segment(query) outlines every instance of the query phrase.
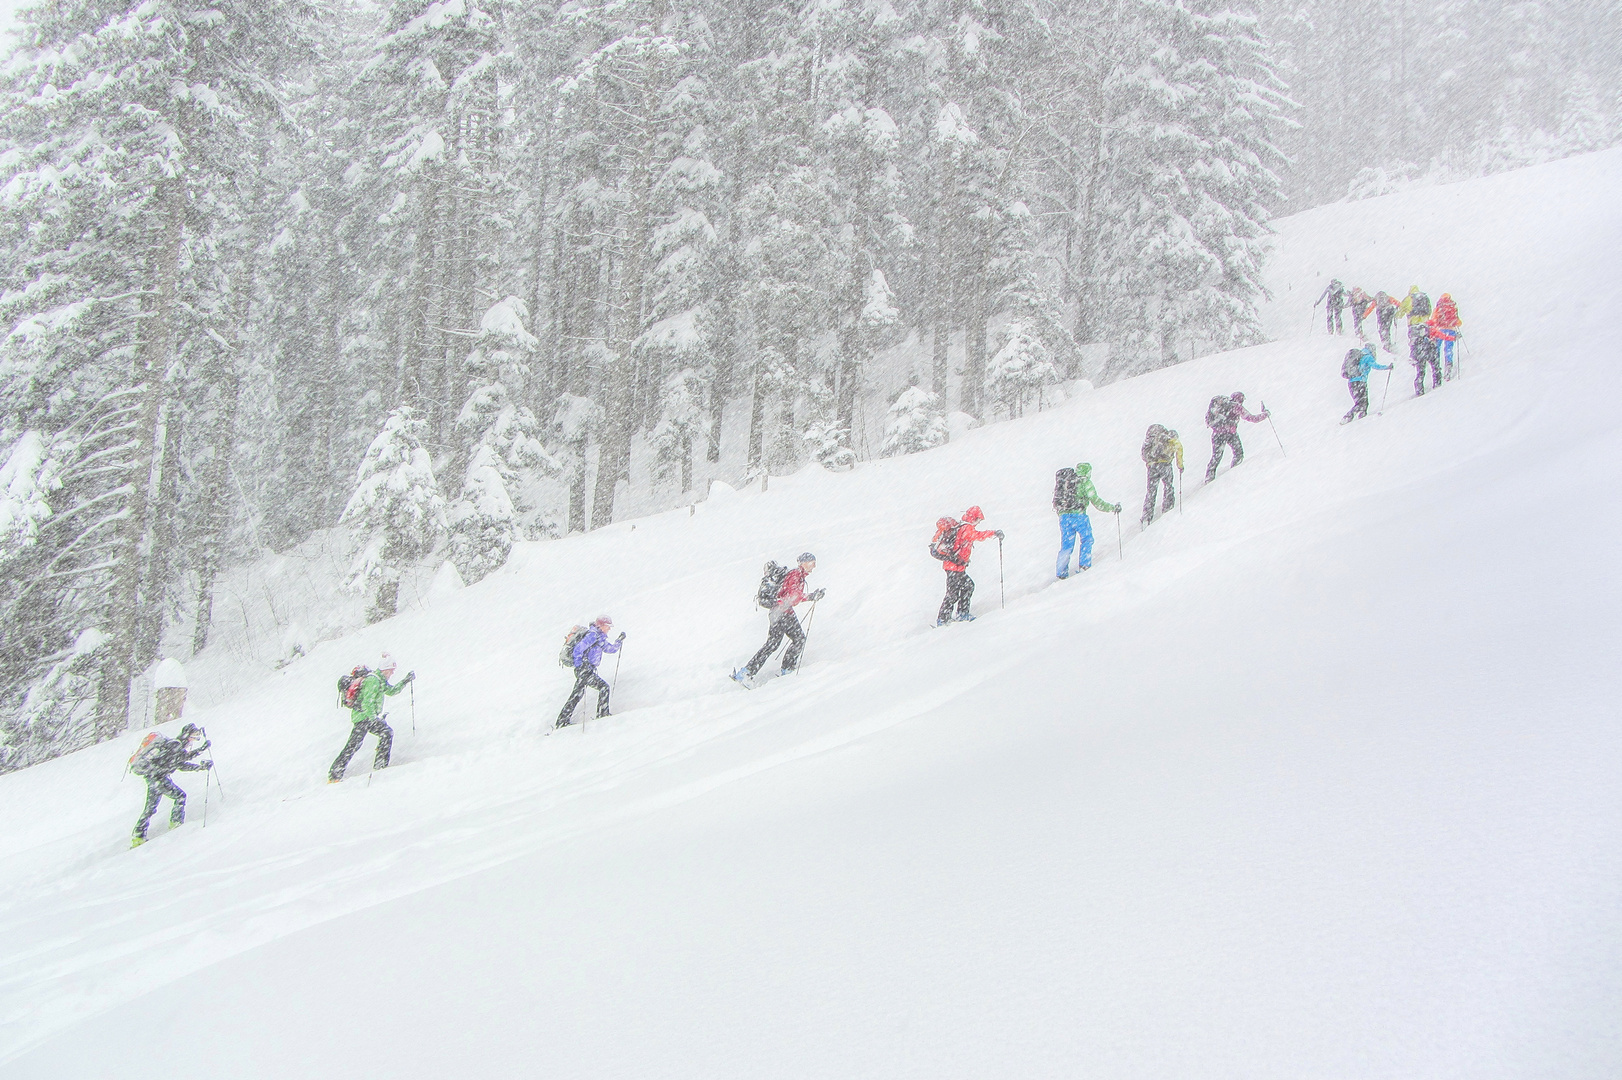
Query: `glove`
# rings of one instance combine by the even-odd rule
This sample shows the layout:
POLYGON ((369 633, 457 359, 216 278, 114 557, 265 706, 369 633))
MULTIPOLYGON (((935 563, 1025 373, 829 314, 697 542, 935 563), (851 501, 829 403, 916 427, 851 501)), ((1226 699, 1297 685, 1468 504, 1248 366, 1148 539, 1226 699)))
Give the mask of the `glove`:
POLYGON ((415 678, 415 671, 410 671, 403 682, 407 682, 405 683, 413 682, 415 678))
POLYGON ((1000 541, 1004 539, 1005 533, 1001 530, 996 530, 995 533, 996 538, 1000 541))
POLYGON ((1118 503, 1113 506, 1112 513, 1118 514, 1122 512, 1122 505, 1118 503))
POLYGON ((623 643, 626 638, 626 633, 622 631, 618 636, 616 643, 623 643))
POLYGON ((205 770, 211 770, 213 765, 212 760, 206 760, 200 763, 201 768, 205 770))
POLYGON ((807 597, 810 601, 815 602, 824 597, 825 591, 819 588, 807 597))

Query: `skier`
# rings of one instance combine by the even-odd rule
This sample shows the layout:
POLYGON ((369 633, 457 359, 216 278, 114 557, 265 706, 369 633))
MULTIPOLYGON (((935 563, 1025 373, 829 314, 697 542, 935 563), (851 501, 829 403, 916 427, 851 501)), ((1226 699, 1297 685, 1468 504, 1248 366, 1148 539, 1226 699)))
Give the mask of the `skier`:
POLYGON ((1368 379, 1371 370, 1390 370, 1392 366, 1378 364, 1372 343, 1365 343, 1361 349, 1348 350, 1343 365, 1343 376, 1347 379, 1353 405, 1340 423, 1345 424, 1358 417, 1366 417, 1368 409, 1368 379))
POLYGON ((384 696, 395 696, 414 680, 415 672, 410 672, 399 683, 391 684, 389 680, 397 666, 391 655, 385 652, 381 657, 378 669, 365 674, 358 693, 357 701, 351 712, 352 729, 349 737, 329 770, 329 783, 339 783, 349 762, 359 749, 368 733, 377 734, 378 742, 373 764, 373 771, 388 768, 392 746, 393 731, 381 713, 384 696))
POLYGON ((1436 351, 1440 349, 1443 358, 1444 380, 1451 380, 1454 376, 1454 354, 1455 342, 1461 335, 1462 322, 1459 317, 1456 305, 1450 294, 1444 293, 1439 299, 1426 325, 1428 336, 1431 342, 1433 374, 1435 367, 1436 351))
POLYGON ((936 627, 942 626, 951 621, 954 606, 956 610, 956 621, 973 621, 974 616, 969 612, 975 583, 966 574, 974 543, 993 538, 1001 539, 1005 536, 1001 530, 981 531, 974 528, 975 523, 985 520, 981 507, 972 506, 964 512, 960 523, 945 518, 938 521, 936 538, 930 549, 942 561, 946 574, 946 592, 938 613, 936 627))
POLYGON ((1376 295, 1374 299, 1378 330, 1385 351, 1394 352, 1391 336, 1392 327, 1400 309, 1400 302, 1381 289, 1376 295))
POLYGON ((1212 430, 1212 456, 1205 475, 1206 483, 1214 480, 1221 459, 1223 447, 1228 445, 1232 450, 1232 468, 1242 463, 1244 451, 1237 433, 1240 418, 1257 424, 1271 415, 1265 409, 1261 415, 1251 415, 1243 406, 1244 394, 1236 391, 1227 397, 1219 395, 1213 398, 1208 407, 1206 422, 1212 430))
POLYGON ((1359 286, 1352 286, 1349 295, 1349 304, 1354 325, 1354 331, 1360 340, 1366 340, 1363 329, 1363 320, 1374 310, 1374 300, 1359 286))
POLYGON ((588 686, 598 689, 597 719, 611 715, 609 708, 610 686, 596 672, 604 653, 619 653, 627 635, 622 631, 613 642, 609 642, 608 635, 613 629, 611 617, 603 615, 593 622, 590 628, 573 647, 572 656, 576 680, 572 691, 555 722, 554 728, 568 726, 572 721, 572 715, 588 686))
POLYGON ((1120 513, 1121 504, 1110 504, 1101 499, 1090 477, 1092 466, 1088 463, 1079 463, 1072 469, 1058 470, 1053 509, 1060 515, 1061 542, 1056 565, 1056 577, 1062 580, 1069 576, 1072 549, 1076 551, 1079 570, 1090 569, 1094 536, 1087 510, 1090 505, 1109 513, 1120 513))
POLYGON ((149 735, 130 763, 130 770, 147 781, 147 795, 142 813, 135 826, 131 846, 138 847, 146 841, 147 827, 163 796, 168 796, 172 802, 170 829, 176 828, 184 822, 186 793, 169 778, 174 771, 205 771, 213 768, 211 759, 196 764, 191 760, 209 748, 208 741, 194 746, 202 737, 201 728, 189 723, 181 728, 178 739, 170 739, 155 731, 149 735))
MULTIPOLYGON (((797 568, 785 574, 773 597, 769 613, 768 635, 764 644, 744 667, 733 671, 731 678, 743 685, 754 677, 776 651, 786 636, 790 641, 778 674, 785 675, 796 669, 806 641, 805 633, 793 609, 800 602, 816 602, 826 594, 821 588, 809 594, 805 592, 806 579, 816 566, 814 553, 806 552, 799 555, 797 568)), ((781 569, 772 564, 774 570, 781 569)))
POLYGON ((1345 303, 1345 287, 1338 279, 1332 279, 1318 299, 1319 303, 1327 299, 1326 316, 1326 329, 1331 333, 1338 334, 1343 332, 1342 313, 1345 303))
POLYGON ((1184 469, 1184 449, 1177 432, 1157 424, 1149 425, 1140 455, 1147 466, 1148 486, 1141 522, 1145 527, 1152 522, 1158 487, 1164 485, 1163 513, 1172 509, 1176 495, 1172 468, 1174 463, 1179 475, 1184 469))

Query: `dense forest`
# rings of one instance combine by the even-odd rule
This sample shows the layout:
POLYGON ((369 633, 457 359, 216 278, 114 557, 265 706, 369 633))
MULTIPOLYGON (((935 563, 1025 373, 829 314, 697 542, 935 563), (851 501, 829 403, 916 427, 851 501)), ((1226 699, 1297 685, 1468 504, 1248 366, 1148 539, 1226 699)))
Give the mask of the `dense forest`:
POLYGON ((1230 4, 1200 0, 814 0, 808 3, 249 0, 48 0, 24 12, 0 88, 0 769, 16 767, 126 729, 132 677, 153 663, 166 630, 188 625, 193 653, 207 645, 214 585, 225 566, 339 526, 354 537, 353 579, 377 620, 394 613, 402 567, 448 557, 468 583, 501 566, 514 542, 605 526, 640 483, 674 504, 693 498, 729 450, 736 484, 809 465, 847 469, 871 454, 913 452, 946 440, 950 414, 985 423, 1037 407, 1048 385, 1083 376, 1099 383, 1259 339, 1260 271, 1274 214, 1408 183, 1470 175, 1610 145, 1618 136, 1618 8, 1456 0, 1230 4))

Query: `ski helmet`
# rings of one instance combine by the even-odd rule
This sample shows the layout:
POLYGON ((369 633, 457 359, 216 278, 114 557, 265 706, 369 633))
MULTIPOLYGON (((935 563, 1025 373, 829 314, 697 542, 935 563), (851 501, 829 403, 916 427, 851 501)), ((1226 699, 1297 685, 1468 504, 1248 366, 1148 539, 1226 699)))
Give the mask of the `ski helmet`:
POLYGON ((796 561, 800 563, 811 562, 815 562, 816 558, 814 554, 810 552, 802 552, 796 561))

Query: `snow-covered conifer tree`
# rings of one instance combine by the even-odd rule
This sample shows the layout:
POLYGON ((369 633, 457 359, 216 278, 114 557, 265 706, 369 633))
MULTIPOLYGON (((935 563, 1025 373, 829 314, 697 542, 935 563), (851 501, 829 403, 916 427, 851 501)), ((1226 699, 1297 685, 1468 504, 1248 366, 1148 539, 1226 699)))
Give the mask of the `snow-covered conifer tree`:
POLYGON ((409 406, 394 408, 358 468, 355 489, 344 510, 340 522, 353 530, 357 548, 349 585, 354 590, 374 589, 367 616, 370 623, 389 617, 397 612, 399 583, 405 568, 433 551, 447 530, 446 508, 436 480, 429 454, 422 444, 428 427, 409 406))
POLYGON ((913 385, 902 391, 888 411, 885 434, 881 450, 883 457, 914 453, 945 444, 949 437, 945 405, 941 395, 913 385))

